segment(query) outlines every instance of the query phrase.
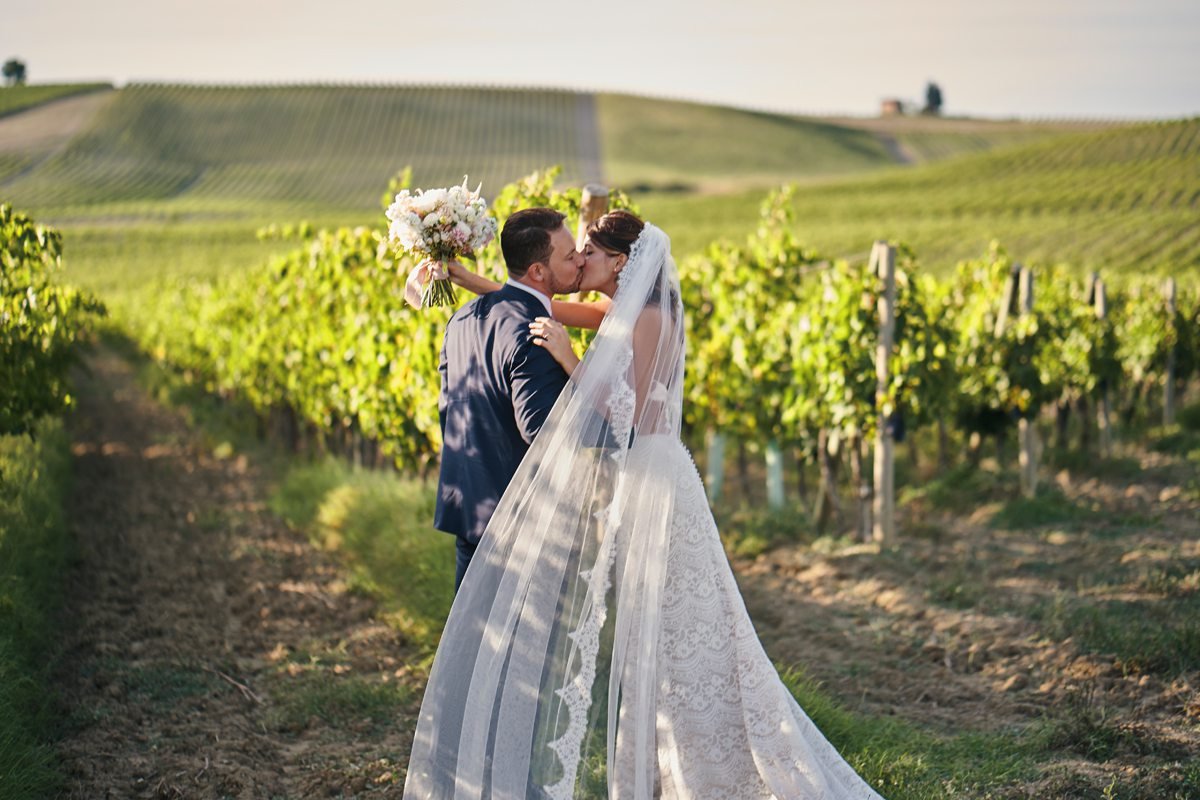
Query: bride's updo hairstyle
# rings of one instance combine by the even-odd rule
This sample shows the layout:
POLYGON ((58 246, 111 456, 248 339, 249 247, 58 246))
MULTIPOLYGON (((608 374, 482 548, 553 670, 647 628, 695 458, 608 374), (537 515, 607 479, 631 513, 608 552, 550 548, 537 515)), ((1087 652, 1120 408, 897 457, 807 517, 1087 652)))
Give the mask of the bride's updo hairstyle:
POLYGON ((592 244, 612 255, 623 254, 629 256, 633 244, 641 233, 645 223, 635 215, 625 210, 615 210, 605 214, 589 225, 587 235, 592 244))
MULTIPOLYGON (((591 224, 586 231, 590 243, 611 255, 623 254, 629 257, 633 244, 637 241, 645 226, 644 220, 625 210, 615 210, 605 214, 591 224)), ((658 305, 662 304, 661 285, 656 282, 647 299, 648 304, 658 305)), ((672 317, 676 314, 677 295, 673 290, 669 296, 669 306, 672 317)))

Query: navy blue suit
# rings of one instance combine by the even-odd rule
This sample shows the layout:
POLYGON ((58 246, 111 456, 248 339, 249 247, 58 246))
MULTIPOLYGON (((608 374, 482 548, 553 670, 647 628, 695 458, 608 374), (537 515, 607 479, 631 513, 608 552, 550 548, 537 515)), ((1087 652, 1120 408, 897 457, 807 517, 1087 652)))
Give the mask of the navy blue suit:
POLYGON ((434 527, 459 537, 459 579, 499 500, 566 383, 568 375, 544 348, 534 344, 527 325, 536 317, 548 315, 537 297, 507 284, 499 290, 479 296, 458 310, 448 322, 439 363, 441 382, 439 409, 443 443, 434 527))

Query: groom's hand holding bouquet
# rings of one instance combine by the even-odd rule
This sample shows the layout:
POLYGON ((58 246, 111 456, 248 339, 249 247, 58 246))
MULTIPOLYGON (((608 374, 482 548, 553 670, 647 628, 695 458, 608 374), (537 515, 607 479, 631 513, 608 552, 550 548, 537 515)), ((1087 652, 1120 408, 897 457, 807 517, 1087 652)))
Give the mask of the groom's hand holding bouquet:
POLYGON ((386 213, 389 223, 389 240, 398 251, 421 260, 408 276, 405 292, 406 299, 415 309, 455 304, 455 296, 446 262, 464 258, 473 259, 474 253, 492 241, 497 231, 497 222, 488 212, 486 203, 480 195, 481 186, 470 192, 465 177, 463 184, 446 189, 418 190, 414 194, 407 190, 400 191, 386 213))

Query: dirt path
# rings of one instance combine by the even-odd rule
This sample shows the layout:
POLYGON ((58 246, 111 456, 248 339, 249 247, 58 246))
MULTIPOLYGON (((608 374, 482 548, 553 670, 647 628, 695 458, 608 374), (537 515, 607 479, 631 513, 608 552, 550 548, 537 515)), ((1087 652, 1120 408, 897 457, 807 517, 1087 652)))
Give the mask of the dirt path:
POLYGON ((80 408, 74 418, 75 487, 70 509, 80 551, 69 577, 65 652, 58 678, 71 730, 61 747, 71 798, 305 797, 368 793, 373 797, 398 797, 419 691, 404 665, 416 657, 394 630, 374 620, 372 603, 348 591, 337 569, 263 508, 264 481, 244 459, 215 460, 176 414, 151 401, 137 387, 129 364, 103 351, 90 360, 92 375, 80 385, 80 408))
POLYGON ((27 153, 48 156, 63 146, 117 96, 113 90, 101 90, 44 103, 29 109, 0 119, 0 154, 27 153))

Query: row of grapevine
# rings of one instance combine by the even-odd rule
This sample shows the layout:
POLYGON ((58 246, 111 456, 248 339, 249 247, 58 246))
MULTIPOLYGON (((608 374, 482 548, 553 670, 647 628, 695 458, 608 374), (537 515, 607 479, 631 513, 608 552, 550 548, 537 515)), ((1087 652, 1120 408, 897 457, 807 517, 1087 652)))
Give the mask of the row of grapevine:
POLYGON ((1174 383, 1185 384, 1196 372, 1200 341, 1200 301, 1194 285, 1186 287, 1172 310, 1168 310, 1160 280, 1129 280, 1107 297, 1103 317, 1096 312, 1095 294, 1106 290, 1096 278, 1082 279, 1060 267, 1024 273, 1040 287, 1027 314, 1018 309, 1018 267, 996 242, 979 258, 962 262, 953 277, 942 282, 919 272, 914 253, 901 246, 895 305, 895 342, 888 365, 890 380, 885 396, 877 396, 874 352, 880 279, 861 264, 825 261, 796 242, 787 213, 779 224, 782 195, 764 207, 764 226, 744 244, 718 243, 684 265, 684 281, 692 314, 689 419, 695 427, 726 431, 743 440, 783 439, 813 451, 816 438, 824 436, 814 456, 842 441, 862 443, 874 436, 879 411, 896 434, 935 421, 951 419, 972 438, 1001 435, 1021 418, 1030 419, 1050 404, 1066 407, 1120 388, 1128 409, 1166 382, 1170 362, 1174 383))
POLYGON ((26 432, 43 416, 60 412, 72 404, 66 372, 78 357, 77 345, 97 315, 104 312, 103 306, 89 294, 54 282, 54 272, 60 267, 62 246, 61 233, 35 223, 28 216, 5 204, 0 206, 0 435, 26 432))
MULTIPOLYGON (((1159 283, 1134 280, 1108 292, 1106 316, 1094 312, 1095 285, 1059 268, 1035 272, 1038 292, 1026 314, 1017 307, 1015 265, 999 245, 960 265, 952 278, 941 281, 921 272, 915 254, 901 246, 896 272, 895 329, 886 394, 877 397, 875 350, 880 279, 863 264, 825 260, 796 239, 790 189, 767 198, 759 229, 743 243, 720 242, 680 265, 690 323, 686 419, 691 436, 716 430, 744 439, 797 447, 819 462, 829 490, 837 464, 829 454, 847 452, 856 477, 881 411, 893 436, 929 423, 953 421, 973 439, 1000 434, 1049 405, 1066 405, 1118 389, 1128 405, 1165 380, 1169 361, 1176 381, 1185 382, 1198 368, 1200 305, 1194 285, 1182 288, 1174 313, 1167 315, 1159 283)), ((265 415, 284 413, 301 430, 347 433, 375 444, 402 468, 425 471, 438 452, 436 360, 445 314, 412 311, 401 302, 402 265, 392 260, 380 229, 309 232, 303 246, 260 272, 180 287, 132 322, 147 350, 203 379, 214 391, 238 394, 265 415)), ((492 207, 501 221, 520 206, 549 205, 578 214, 579 190, 555 191, 551 172, 506 187, 492 207)), ((479 260, 484 272, 497 278, 502 270, 495 244, 479 260)))

